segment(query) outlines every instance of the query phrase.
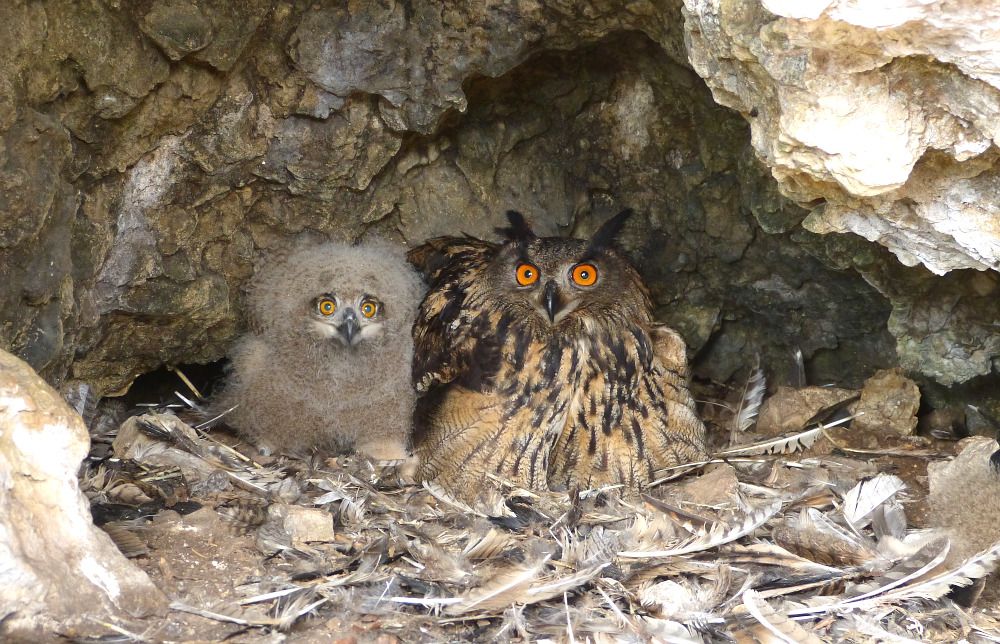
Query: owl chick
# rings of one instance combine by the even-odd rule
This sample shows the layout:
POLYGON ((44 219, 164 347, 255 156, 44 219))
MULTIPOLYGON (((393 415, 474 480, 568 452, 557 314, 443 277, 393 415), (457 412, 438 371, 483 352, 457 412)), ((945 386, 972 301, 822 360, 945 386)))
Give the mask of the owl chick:
POLYGON ((951 461, 928 463, 929 493, 927 498, 928 524, 947 530, 952 540, 951 559, 957 563, 1000 542, 1000 474, 992 457, 997 451, 997 441, 980 436, 963 439, 961 452, 951 461))
MULTIPOLYGON (((928 524, 944 530, 952 543, 945 564, 954 568, 982 552, 1000 546, 1000 469, 997 462, 1000 458, 997 441, 983 436, 973 436, 960 442, 962 449, 952 461, 928 463, 929 493, 926 500, 928 524)), ((995 570, 989 577, 977 580, 967 588, 953 590, 951 597, 960 604, 970 606, 980 603, 996 605, 1000 594, 1000 576, 995 570)))
POLYGON ((414 325, 414 381, 419 397, 413 432, 423 480, 434 480, 458 497, 471 498, 489 474, 535 490, 599 487, 608 484, 622 484, 627 495, 637 493, 659 469, 705 458, 704 429, 686 385, 687 368, 684 343, 677 333, 653 322, 648 292, 634 268, 612 246, 631 211, 625 211, 605 223, 589 240, 537 237, 518 212, 508 212, 511 227, 497 230, 507 239, 498 244, 469 237, 434 238, 407 254, 430 284, 414 325))
POLYGON ((381 460, 404 459, 408 450, 414 400, 409 374, 412 352, 410 331, 423 289, 420 277, 406 262, 400 249, 381 243, 358 246, 326 243, 302 248, 261 269, 250 290, 251 331, 238 341, 231 353, 231 367, 226 384, 213 407, 222 410, 236 407, 224 417, 226 422, 265 453, 281 450, 300 453, 311 449, 354 450, 381 460))

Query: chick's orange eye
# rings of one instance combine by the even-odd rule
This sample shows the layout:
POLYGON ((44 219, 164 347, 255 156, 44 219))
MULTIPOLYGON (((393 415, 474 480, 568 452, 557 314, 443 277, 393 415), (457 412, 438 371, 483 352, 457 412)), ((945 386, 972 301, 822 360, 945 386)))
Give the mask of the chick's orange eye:
POLYGON ((363 316, 367 318, 371 318, 375 316, 378 310, 378 307, 376 303, 370 301, 366 301, 361 304, 360 310, 363 316))
POLYGON ((332 315, 336 309, 336 305, 334 301, 328 298, 324 298, 319 300, 317 307, 319 312, 323 315, 326 316, 332 315))
POLYGON ((517 266, 516 273, 516 279, 518 284, 522 286, 529 286, 537 282, 539 275, 539 270, 533 264, 527 263, 522 263, 517 266))
POLYGON ((573 282, 580 286, 591 286, 596 283, 598 275, 597 269, 595 265, 588 263, 582 263, 573 267, 571 274, 573 282))

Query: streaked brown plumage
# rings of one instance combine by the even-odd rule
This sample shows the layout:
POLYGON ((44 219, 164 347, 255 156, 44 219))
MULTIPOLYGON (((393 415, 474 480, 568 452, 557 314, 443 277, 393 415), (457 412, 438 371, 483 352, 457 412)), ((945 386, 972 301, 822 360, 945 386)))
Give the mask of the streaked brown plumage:
POLYGON ((488 473, 535 490, 597 487, 606 484, 624 483, 626 493, 634 494, 653 478, 655 470, 705 458, 704 429, 686 386, 685 346, 677 333, 653 322, 648 294, 637 273, 611 245, 629 213, 625 211, 605 224, 590 240, 536 237, 518 213, 509 213, 511 224, 502 243, 451 237, 434 238, 407 255, 431 284, 414 325, 414 382, 420 397, 414 434, 422 478, 435 481, 460 498, 474 496, 488 473), (535 281, 527 285, 518 284, 521 277, 535 281))

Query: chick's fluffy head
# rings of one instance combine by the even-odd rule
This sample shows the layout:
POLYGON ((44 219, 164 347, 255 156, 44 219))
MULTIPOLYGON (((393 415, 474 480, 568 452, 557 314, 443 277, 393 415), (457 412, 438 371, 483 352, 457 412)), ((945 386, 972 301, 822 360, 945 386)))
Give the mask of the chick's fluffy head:
POLYGON ((341 243, 329 242, 300 247, 272 258, 255 279, 249 295, 250 312, 256 327, 265 335, 301 334, 303 328, 293 322, 308 319, 314 315, 317 298, 330 293, 351 301, 364 294, 375 297, 384 305, 383 318, 384 331, 382 338, 408 334, 413 321, 415 306, 423 289, 421 279, 406 261, 401 248, 384 242, 370 242, 363 246, 354 246, 341 243))

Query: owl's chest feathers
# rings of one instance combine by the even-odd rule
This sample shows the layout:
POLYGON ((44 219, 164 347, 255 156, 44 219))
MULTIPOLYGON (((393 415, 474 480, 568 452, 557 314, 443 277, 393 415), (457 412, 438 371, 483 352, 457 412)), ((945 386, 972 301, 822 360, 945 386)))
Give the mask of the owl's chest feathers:
POLYGON ((528 422, 535 428, 547 431, 560 430, 567 420, 582 413, 591 418, 607 419, 604 425, 620 414, 615 409, 632 403, 638 389, 644 384, 641 376, 655 370, 648 334, 637 326, 620 335, 602 331, 594 333, 537 335, 530 333, 512 333, 501 350, 502 361, 495 381, 497 397, 505 401, 505 416, 528 422))

